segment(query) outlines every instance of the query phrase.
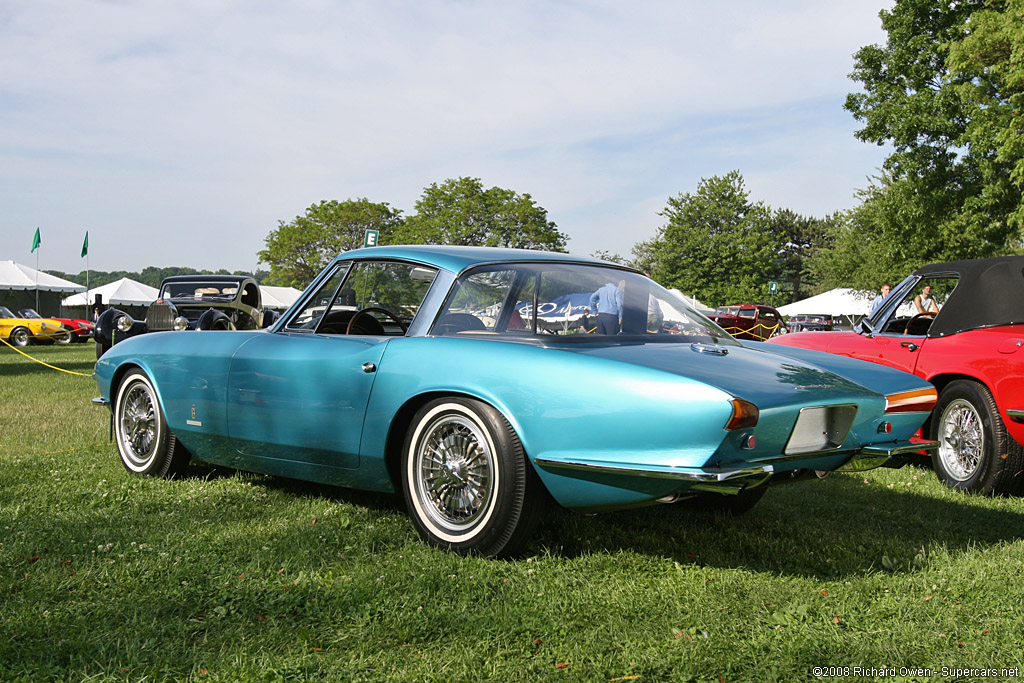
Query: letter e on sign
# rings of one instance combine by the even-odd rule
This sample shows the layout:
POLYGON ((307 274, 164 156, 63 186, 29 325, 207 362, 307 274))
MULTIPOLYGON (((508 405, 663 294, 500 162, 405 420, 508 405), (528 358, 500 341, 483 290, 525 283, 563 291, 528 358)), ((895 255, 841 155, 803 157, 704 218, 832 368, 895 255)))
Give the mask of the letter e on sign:
POLYGON ((378 241, 379 231, 375 230, 366 230, 364 236, 364 247, 374 247, 378 245, 378 241))

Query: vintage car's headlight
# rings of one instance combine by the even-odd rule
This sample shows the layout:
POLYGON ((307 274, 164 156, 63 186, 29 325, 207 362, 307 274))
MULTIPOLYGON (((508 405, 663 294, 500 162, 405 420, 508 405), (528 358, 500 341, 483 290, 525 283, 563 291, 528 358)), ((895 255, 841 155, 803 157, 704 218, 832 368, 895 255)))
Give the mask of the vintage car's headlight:
POLYGON ((118 318, 116 325, 118 329, 122 332, 127 333, 132 329, 134 322, 130 316, 126 314, 118 318))
POLYGON ((172 325, 172 329, 175 331, 180 331, 189 329, 189 323, 188 319, 182 316, 178 316, 173 320, 172 325))
POLYGON ((937 390, 933 388, 923 389, 896 393, 887 395, 885 413, 930 412, 934 407, 937 401, 937 390))

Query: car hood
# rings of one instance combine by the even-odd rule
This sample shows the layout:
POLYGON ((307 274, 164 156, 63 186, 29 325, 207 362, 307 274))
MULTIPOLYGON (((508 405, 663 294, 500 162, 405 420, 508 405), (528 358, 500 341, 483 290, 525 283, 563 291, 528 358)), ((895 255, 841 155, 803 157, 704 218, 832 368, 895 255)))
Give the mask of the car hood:
POLYGON ((756 343, 739 346, 716 346, 700 344, 637 343, 569 349, 580 354, 641 366, 693 379, 764 407, 795 402, 827 402, 856 400, 921 386, 922 382, 911 375, 850 359, 837 359, 827 354, 771 347, 756 343))

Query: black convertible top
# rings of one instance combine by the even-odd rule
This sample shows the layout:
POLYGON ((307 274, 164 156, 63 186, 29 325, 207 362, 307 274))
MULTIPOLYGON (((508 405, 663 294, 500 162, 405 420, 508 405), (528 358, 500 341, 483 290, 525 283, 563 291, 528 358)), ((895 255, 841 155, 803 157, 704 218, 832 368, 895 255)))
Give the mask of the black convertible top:
POLYGON ((1024 322, 1024 256, 1010 256, 932 264, 915 271, 914 276, 932 276, 944 274, 957 274, 960 280, 929 329, 928 335, 933 337, 954 334, 965 330, 1024 322))

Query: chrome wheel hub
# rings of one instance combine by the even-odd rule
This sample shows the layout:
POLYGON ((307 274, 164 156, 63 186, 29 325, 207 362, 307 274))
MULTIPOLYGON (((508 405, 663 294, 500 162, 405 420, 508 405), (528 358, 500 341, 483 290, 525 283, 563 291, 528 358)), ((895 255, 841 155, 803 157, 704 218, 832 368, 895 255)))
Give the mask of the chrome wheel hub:
POLYGON ((136 464, 145 464, 152 456, 152 449, 155 442, 157 429, 154 404, 148 391, 142 386, 137 386, 129 390, 128 396, 123 399, 120 420, 121 441, 125 447, 125 451, 136 464))
POLYGON ((938 438, 940 444, 937 454, 948 474, 958 481, 966 481, 975 475, 984 455, 985 437, 981 417, 975 408, 969 401, 962 399, 954 399, 943 411, 940 419, 938 438))
POLYGON ((494 460, 486 438, 477 425, 459 416, 448 415, 440 418, 431 424, 425 432, 417 452, 418 470, 417 493, 427 513, 435 523, 450 529, 464 528, 473 524, 486 507, 492 493, 494 460))

